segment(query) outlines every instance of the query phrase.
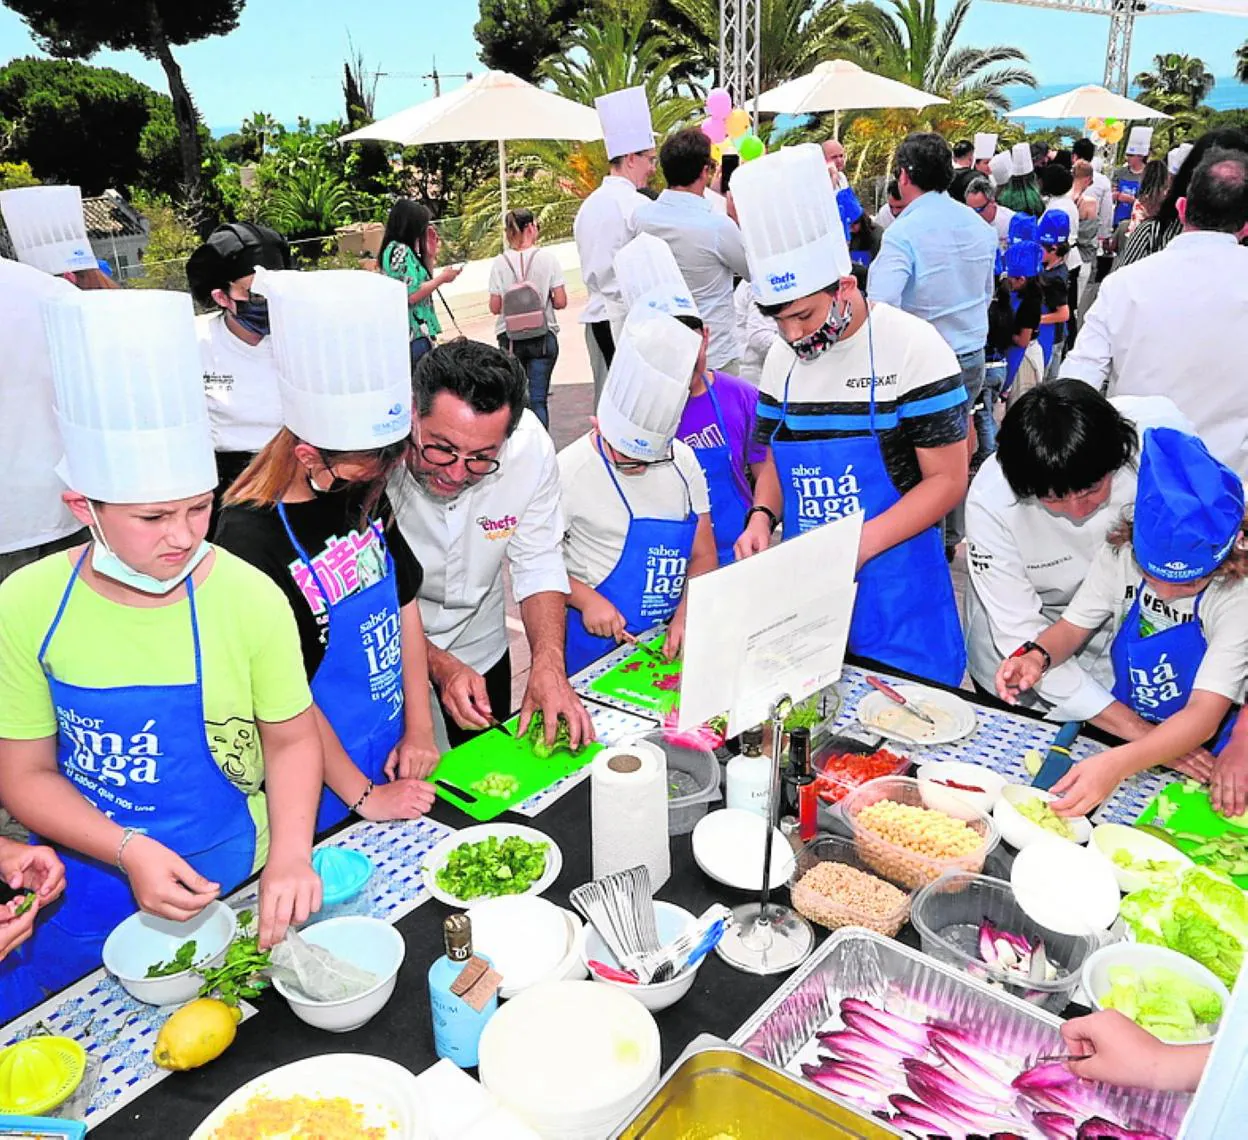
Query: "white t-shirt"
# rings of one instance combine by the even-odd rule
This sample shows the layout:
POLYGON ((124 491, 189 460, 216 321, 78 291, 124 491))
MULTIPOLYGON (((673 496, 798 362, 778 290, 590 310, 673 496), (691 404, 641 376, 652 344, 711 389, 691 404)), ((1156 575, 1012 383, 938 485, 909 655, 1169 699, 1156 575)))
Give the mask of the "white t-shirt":
POLYGON ((624 545, 630 521, 629 508, 637 518, 685 519, 691 507, 697 515, 709 514, 710 506, 706 478, 692 449, 678 439, 673 442, 674 463, 664 463, 637 474, 609 472, 590 432, 569 444, 558 456, 565 527, 563 550, 568 574, 595 588, 612 572, 624 545), (611 478, 613 473, 629 503, 626 507, 611 478))
MULTIPOLYGON (((559 327, 551 296, 554 289, 565 285, 563 271, 555 252, 538 247, 519 251, 510 248, 497 256, 492 262, 488 285, 488 294, 500 297, 510 288, 522 280, 527 280, 546 299, 545 314, 549 330, 558 333, 559 327)), ((500 337, 505 331, 505 320, 501 313, 496 317, 495 334, 500 337)))
MULTIPOLYGON (((1166 602, 1155 596, 1146 585, 1141 593, 1140 616, 1158 632, 1192 620, 1199 620, 1208 646, 1192 687, 1221 695, 1236 703, 1241 702, 1248 671, 1248 580, 1214 579, 1202 593, 1197 615, 1195 597, 1166 602)), ((1083 582, 1062 617, 1069 622, 1084 629, 1097 629, 1107 622, 1114 633, 1122 626, 1141 586, 1142 572, 1128 544, 1116 549, 1105 544, 1094 559, 1083 582)))
POLYGON ((75 289, 68 281, 15 261, 0 258, 0 343, 4 361, 0 366, 0 455, 5 475, 0 480, 0 554, 25 550, 66 537, 82 527, 60 499, 65 486, 53 469, 64 453, 55 416, 51 364, 42 311, 43 301, 75 289))
POLYGON ((1082 259, 1077 247, 1077 243, 1080 220, 1077 203, 1067 194, 1061 196, 1048 198, 1046 202, 1046 210, 1060 210, 1068 216, 1070 227, 1069 249, 1066 259, 1067 270, 1079 269, 1082 265, 1082 259))
POLYGON ((987 222, 983 215, 979 215, 985 222, 993 227, 998 236, 999 241, 1003 246, 1008 240, 1010 222, 1016 212, 997 203, 993 221, 987 222))
POLYGON ((222 312, 197 316, 196 327, 204 373, 204 384, 215 451, 221 452, 259 452, 282 426, 282 413, 272 338, 266 337, 253 347, 230 332, 222 312))

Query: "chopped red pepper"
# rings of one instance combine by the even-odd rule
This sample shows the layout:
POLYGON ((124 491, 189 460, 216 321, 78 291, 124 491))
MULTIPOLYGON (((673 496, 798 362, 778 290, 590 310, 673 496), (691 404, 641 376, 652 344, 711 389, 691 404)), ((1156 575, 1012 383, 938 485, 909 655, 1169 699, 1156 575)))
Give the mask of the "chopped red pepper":
POLYGON ((958 790, 963 790, 978 793, 983 793, 987 790, 981 787, 960 782, 950 779, 935 779, 930 782, 943 786, 958 790))
POLYGON ((816 779, 816 790, 823 801, 829 803, 839 802, 851 789, 870 780, 883 776, 896 774, 908 765, 908 758, 893 753, 884 748, 869 754, 845 753, 832 753, 818 760, 819 773, 816 779))

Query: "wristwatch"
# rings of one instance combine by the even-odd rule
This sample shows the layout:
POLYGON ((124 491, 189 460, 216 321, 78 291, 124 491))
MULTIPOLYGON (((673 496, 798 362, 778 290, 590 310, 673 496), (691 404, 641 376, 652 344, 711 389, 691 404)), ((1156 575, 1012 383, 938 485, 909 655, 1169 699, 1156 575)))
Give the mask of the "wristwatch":
POLYGON ((1052 667, 1052 660, 1049 651, 1039 644, 1031 640, 1023 642, 1011 655, 1011 659, 1021 657, 1032 651, 1039 653, 1043 659, 1043 665, 1042 672, 1046 672, 1052 667))
POLYGON ((764 505, 755 505, 750 508, 746 515, 745 520, 746 525, 748 526, 751 516, 757 513, 762 513, 766 515, 769 521, 770 531, 774 533, 780 521, 777 515, 768 507, 764 505))

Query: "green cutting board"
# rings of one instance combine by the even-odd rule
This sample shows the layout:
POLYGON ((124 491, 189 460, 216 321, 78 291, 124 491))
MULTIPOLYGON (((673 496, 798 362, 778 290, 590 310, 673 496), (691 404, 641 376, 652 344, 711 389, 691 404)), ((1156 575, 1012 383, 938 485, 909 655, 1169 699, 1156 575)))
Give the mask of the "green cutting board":
POLYGON ((533 795, 544 790, 562 778, 582 769, 603 746, 597 742, 588 744, 574 755, 562 749, 546 760, 535 756, 527 740, 514 738, 518 723, 518 716, 504 723, 509 734, 491 728, 443 755, 430 780, 434 782, 437 795, 478 821, 488 822, 533 795), (473 784, 494 773, 509 775, 516 779, 517 785, 508 797, 490 796, 474 789, 473 784), (462 792, 463 796, 445 787, 443 782, 462 792))
MULTIPOLYGON (((667 690, 656 687, 656 682, 667 677, 679 677, 682 669, 681 661, 664 662, 638 649, 606 673, 589 683, 590 690, 650 713, 666 716, 679 702, 679 690, 667 690)), ((645 644, 661 652, 664 637, 661 635, 645 644)))
MULTIPOLYGON (((1230 832, 1241 832, 1245 830, 1232 824, 1213 809, 1207 789, 1188 789, 1182 781, 1169 785, 1149 804, 1136 823, 1149 824, 1169 834, 1180 832, 1215 838, 1230 832), (1157 820, 1159 805, 1164 800, 1177 806, 1164 825, 1157 820)), ((1174 843, 1186 854, 1198 845, 1192 841, 1175 838, 1174 843)), ((1248 874, 1231 877, 1241 889, 1248 890, 1248 874)))

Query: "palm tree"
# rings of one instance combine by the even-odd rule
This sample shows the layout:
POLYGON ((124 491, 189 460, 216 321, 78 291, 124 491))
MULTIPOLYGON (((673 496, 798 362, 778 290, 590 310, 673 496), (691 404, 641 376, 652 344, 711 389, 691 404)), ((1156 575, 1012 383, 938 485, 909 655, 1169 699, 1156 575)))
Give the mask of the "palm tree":
MULTIPOLYGON (((837 0, 760 0, 760 89, 765 90, 809 72, 814 65, 843 52, 847 36, 847 12, 837 0)), ((654 22, 674 47, 687 54, 693 74, 710 75, 719 72, 719 0, 666 0, 666 5, 678 19, 666 19, 660 14, 654 22)))
POLYGON ((1165 110, 1179 106, 1195 111, 1214 87, 1216 80, 1200 58, 1178 53, 1164 53, 1155 56, 1153 70, 1139 73, 1133 81, 1141 90, 1141 101, 1160 110, 1165 110))
POLYGON ((892 12, 870 2, 854 3, 849 15, 861 38, 861 47, 853 54, 870 70, 967 106, 978 104, 981 109, 1007 110, 1010 104, 1003 90, 1007 86, 1036 86, 1035 77, 1025 66, 999 66, 1026 62, 1027 56, 1018 48, 1001 45, 982 48, 955 45, 969 11, 972 0, 957 0, 943 26, 937 17, 935 0, 891 0, 892 12))
POLYGON ((1236 50, 1236 77, 1240 83, 1248 83, 1248 40, 1236 50))

